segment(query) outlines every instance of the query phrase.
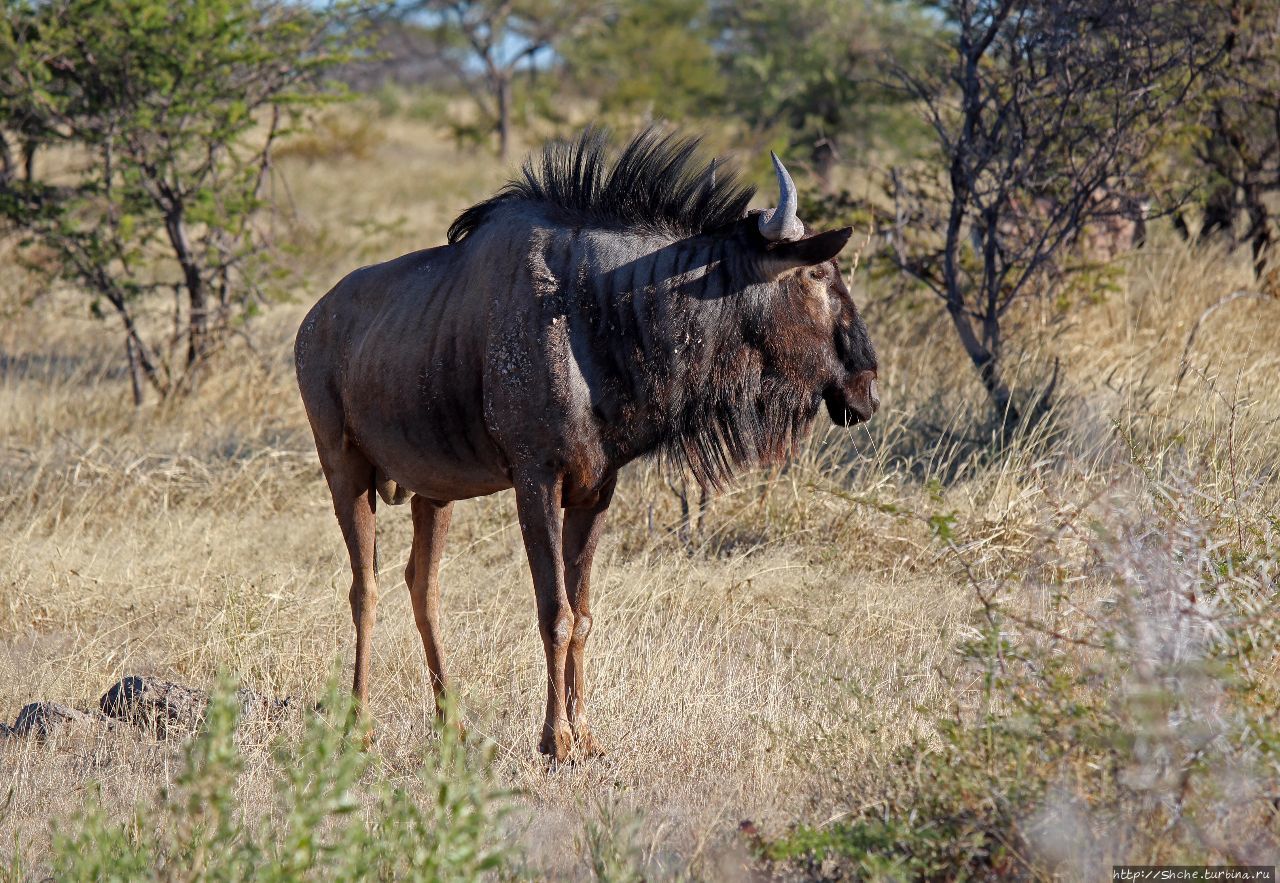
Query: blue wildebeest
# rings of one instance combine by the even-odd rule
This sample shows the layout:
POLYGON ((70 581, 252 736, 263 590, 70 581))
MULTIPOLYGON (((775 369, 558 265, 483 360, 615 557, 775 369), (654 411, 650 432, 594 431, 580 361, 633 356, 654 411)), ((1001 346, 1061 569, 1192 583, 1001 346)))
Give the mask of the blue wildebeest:
POLYGON ((589 599, 590 566, 620 467, 655 453, 714 488, 743 466, 780 461, 808 433, 822 404, 841 426, 869 419, 879 405, 875 351, 834 260, 850 236, 850 228, 813 233, 796 217, 796 188, 775 155, 779 202, 770 212, 746 211, 753 192, 725 171, 695 163, 697 141, 648 129, 613 156, 603 133, 589 130, 575 141, 550 145, 497 195, 462 212, 448 232, 448 244, 354 271, 312 308, 297 334, 295 356, 300 389, 352 564, 350 600, 356 633, 354 693, 365 707, 376 602, 375 495, 396 504, 410 497, 414 532, 406 577, 438 707, 449 684, 441 641, 439 566, 453 501, 513 489, 533 582, 548 671, 546 715, 539 748, 557 759, 598 752, 586 724, 583 653, 592 622, 589 599))

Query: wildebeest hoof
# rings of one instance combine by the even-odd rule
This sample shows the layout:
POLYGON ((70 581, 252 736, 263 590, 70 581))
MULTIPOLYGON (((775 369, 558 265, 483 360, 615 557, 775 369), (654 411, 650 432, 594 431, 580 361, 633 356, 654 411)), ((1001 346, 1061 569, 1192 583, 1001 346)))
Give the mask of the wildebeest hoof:
POLYGON ((550 756, 558 762, 563 762, 569 759, 573 746, 573 734, 568 722, 560 721, 553 724, 544 726, 543 734, 539 746, 540 753, 550 756))
POLYGON ((606 752, 593 737, 589 729, 584 725, 579 725, 573 728, 578 757, 585 758, 596 758, 605 756, 606 752))

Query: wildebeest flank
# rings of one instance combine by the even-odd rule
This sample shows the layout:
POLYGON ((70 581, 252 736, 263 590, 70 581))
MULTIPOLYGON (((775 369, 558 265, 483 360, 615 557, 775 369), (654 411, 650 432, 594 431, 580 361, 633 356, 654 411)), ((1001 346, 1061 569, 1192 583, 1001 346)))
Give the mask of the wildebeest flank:
POLYGON ((648 129, 611 157, 604 134, 590 129, 574 142, 551 144, 496 196, 465 211, 449 230, 449 244, 358 270, 339 282, 307 315, 296 338, 296 363, 300 389, 352 562, 351 608, 356 630, 355 693, 362 706, 367 700, 370 642, 375 616, 375 493, 391 503, 410 495, 415 537, 405 577, 427 658, 438 709, 449 682, 440 635, 440 559, 454 501, 512 488, 531 570, 548 670, 547 706, 539 749, 559 759, 598 751, 587 728, 582 654, 591 627, 590 576, 592 559, 620 467, 644 455, 662 455, 708 486, 720 486, 740 467, 783 459, 810 429, 823 402, 834 421, 845 425, 870 418, 878 406, 876 355, 834 259, 851 235, 848 228, 813 234, 797 219, 795 186, 776 156, 779 204, 767 213, 746 211, 753 191, 738 184, 733 173, 695 161, 697 141, 648 129))

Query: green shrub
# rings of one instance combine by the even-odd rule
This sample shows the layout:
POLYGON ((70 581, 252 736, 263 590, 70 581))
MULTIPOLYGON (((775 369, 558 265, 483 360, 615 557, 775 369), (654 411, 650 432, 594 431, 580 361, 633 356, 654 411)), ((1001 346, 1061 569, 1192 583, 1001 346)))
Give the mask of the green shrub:
POLYGON ((243 761, 235 738, 239 709, 232 686, 224 684, 211 701, 202 732, 188 745, 184 770, 153 805, 139 806, 125 822, 110 818, 95 795, 67 829, 54 832, 52 872, 57 879, 132 880, 202 879, 284 881, 307 879, 387 879, 429 881, 471 880, 500 867, 508 857, 496 839, 496 828, 506 809, 507 797, 487 776, 489 758, 481 751, 467 751, 454 729, 444 727, 420 774, 423 801, 377 777, 373 755, 361 749, 357 719, 345 692, 331 687, 322 706, 326 711, 311 716, 299 743, 280 742, 275 749, 281 774, 274 784, 275 804, 261 821, 251 821, 236 792, 243 761))
POLYGON ((641 883, 646 879, 644 854, 639 839, 643 818, 634 812, 628 812, 612 801, 601 800, 585 824, 578 841, 578 847, 591 878, 602 883, 641 883))

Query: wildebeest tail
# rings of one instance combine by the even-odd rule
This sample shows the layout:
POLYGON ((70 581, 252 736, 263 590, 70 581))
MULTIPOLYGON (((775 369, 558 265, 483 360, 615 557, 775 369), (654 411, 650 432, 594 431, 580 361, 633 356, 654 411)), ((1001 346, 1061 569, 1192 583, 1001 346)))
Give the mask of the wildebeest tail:
POLYGON ((393 480, 388 477, 378 469, 375 473, 375 488, 378 494, 384 502, 390 505, 399 505, 405 503, 411 493, 405 488, 400 486, 393 480))

